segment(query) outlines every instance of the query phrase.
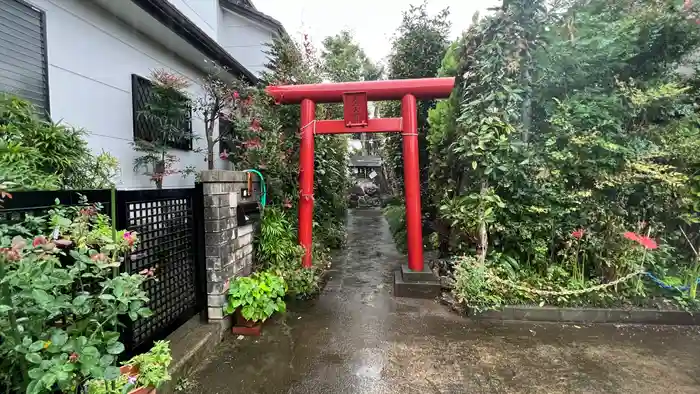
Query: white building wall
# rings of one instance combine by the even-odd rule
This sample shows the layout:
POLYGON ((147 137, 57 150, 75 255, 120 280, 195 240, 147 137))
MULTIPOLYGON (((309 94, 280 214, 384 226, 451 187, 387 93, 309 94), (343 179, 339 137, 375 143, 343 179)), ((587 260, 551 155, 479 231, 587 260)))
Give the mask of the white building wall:
POLYGON ((237 60, 250 71, 259 76, 264 69, 267 62, 267 56, 264 52, 266 48, 266 43, 271 43, 273 36, 270 30, 248 19, 238 15, 231 11, 224 9, 219 28, 219 44, 223 47, 237 60))
MULTIPOLYGON (((219 0, 167 0, 172 4, 195 24, 212 38, 216 41, 217 40, 219 4, 219 0)), ((117 0, 121 1, 125 0, 117 0)))
MULTIPOLYGON (((194 81, 201 76, 199 72, 162 46, 142 35, 107 12, 90 3, 78 0, 30 0, 34 5, 46 12, 51 118, 88 131, 88 143, 95 152, 107 151, 118 158, 123 172, 117 182, 119 188, 154 188, 148 177, 133 172, 133 161, 138 155, 129 144, 133 141, 133 120, 131 82, 132 73, 148 78, 152 70, 162 68, 181 74, 194 81)), ((203 153, 174 150, 180 161, 177 168, 193 165, 201 169, 206 168, 203 153)), ((192 186, 194 177, 185 179, 178 175, 172 175, 165 178, 164 187, 177 187, 192 186)), ((194 145, 204 150, 205 145, 203 120, 193 115, 193 132, 201 137, 194 145)), ((196 94, 201 87, 193 84, 189 93, 196 94)), ((215 166, 222 168, 225 163, 217 158, 215 166)))

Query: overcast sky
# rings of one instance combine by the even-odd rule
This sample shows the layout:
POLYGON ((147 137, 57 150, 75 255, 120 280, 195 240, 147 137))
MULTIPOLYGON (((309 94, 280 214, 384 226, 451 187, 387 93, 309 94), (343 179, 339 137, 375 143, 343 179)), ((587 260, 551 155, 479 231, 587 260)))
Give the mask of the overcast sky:
MULTIPOLYGON (((285 27, 288 33, 298 39, 304 33, 308 33, 319 50, 322 39, 343 29, 350 30, 370 58, 378 62, 389 54, 391 46, 391 39, 396 29, 400 25, 403 11, 408 9, 410 4, 420 4, 421 0, 252 0, 258 9, 280 21, 285 27)), ((475 11, 485 12, 486 8, 501 4, 502 0, 427 0, 430 14, 434 14, 449 6, 452 26, 452 37, 455 38, 468 27, 475 11)))

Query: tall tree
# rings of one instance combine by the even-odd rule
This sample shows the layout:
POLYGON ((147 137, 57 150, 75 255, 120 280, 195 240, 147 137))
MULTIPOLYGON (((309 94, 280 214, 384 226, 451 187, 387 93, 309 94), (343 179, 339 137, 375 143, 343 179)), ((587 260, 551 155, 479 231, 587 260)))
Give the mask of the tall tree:
POLYGON ((323 49, 321 53, 321 59, 323 63, 323 71, 326 78, 334 82, 340 82, 376 80, 380 78, 383 72, 382 67, 372 62, 366 55, 364 51, 354 39, 353 35, 348 31, 344 30, 335 35, 326 37, 323 41, 323 49))
MULTIPOLYGON (((367 81, 381 79, 384 68, 370 60, 349 31, 344 30, 335 35, 326 37, 323 41, 323 48, 321 54, 322 66, 324 77, 334 82, 367 81)), ((362 154, 367 155, 377 146, 374 135, 364 133, 353 134, 353 139, 360 139, 362 146, 362 154)), ((342 117, 342 108, 339 104, 330 106, 331 117, 342 117)))
MULTIPOLYGON (((450 10, 444 9, 435 15, 430 15, 427 10, 427 2, 420 5, 416 6, 411 5, 407 11, 403 12, 403 20, 393 41, 391 54, 388 60, 388 79, 424 78, 437 76, 449 44, 448 37, 451 23, 447 20, 450 10)), ((421 172, 421 192, 423 212, 428 214, 429 219, 434 217, 435 212, 428 200, 427 191, 429 161, 426 138, 428 131, 428 111, 435 106, 436 100, 424 100, 418 102, 418 114, 419 156, 421 172)), ((401 136, 393 135, 386 138, 383 149, 383 159, 385 163, 387 175, 394 189, 403 184, 403 164, 401 142, 401 136)), ((396 117, 400 115, 400 102, 383 102, 381 108, 382 116, 396 117)), ((401 193, 400 189, 395 192, 401 193)))

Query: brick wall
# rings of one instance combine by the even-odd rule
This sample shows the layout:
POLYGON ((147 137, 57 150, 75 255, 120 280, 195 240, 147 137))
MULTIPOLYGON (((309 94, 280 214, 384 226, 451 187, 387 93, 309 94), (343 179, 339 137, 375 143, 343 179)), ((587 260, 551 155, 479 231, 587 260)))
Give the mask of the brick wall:
POLYGON ((247 173, 238 171, 216 170, 208 170, 202 172, 201 180, 203 184, 204 202, 205 243, 207 291, 207 310, 209 322, 222 322, 226 325, 230 325, 230 319, 226 318, 223 313, 229 280, 238 276, 246 276, 251 273, 253 260, 253 243, 254 229, 253 224, 240 225, 237 221, 237 207, 239 203, 254 201, 259 201, 260 195, 260 179, 253 174, 253 192, 250 197, 242 198, 241 189, 247 189, 247 173))

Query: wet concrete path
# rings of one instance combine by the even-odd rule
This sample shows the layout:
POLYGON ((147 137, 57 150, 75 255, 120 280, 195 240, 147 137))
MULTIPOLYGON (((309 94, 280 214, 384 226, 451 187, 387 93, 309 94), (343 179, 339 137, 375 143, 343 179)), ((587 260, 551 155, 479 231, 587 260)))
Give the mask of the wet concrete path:
POLYGON ((392 297, 391 279, 393 271, 404 259, 395 249, 386 223, 378 210, 356 210, 350 214, 348 225, 348 248, 334 263, 332 278, 318 299, 290 307, 290 311, 266 324, 262 337, 238 339, 232 336, 226 339, 204 368, 192 380, 186 392, 205 393, 333 394, 338 393, 386 394, 434 393, 700 393, 700 334, 698 328, 618 326, 579 326, 554 324, 476 323, 456 315, 434 301, 399 299, 392 297))

